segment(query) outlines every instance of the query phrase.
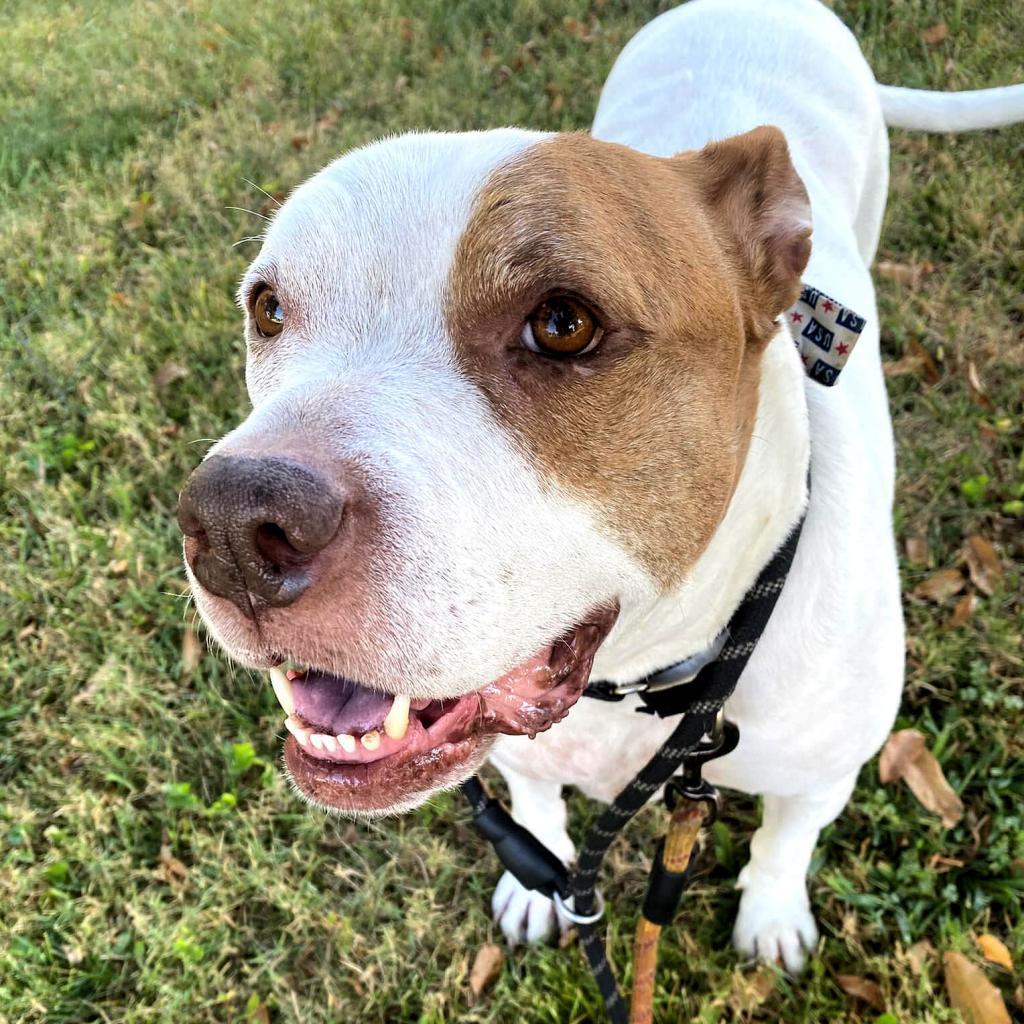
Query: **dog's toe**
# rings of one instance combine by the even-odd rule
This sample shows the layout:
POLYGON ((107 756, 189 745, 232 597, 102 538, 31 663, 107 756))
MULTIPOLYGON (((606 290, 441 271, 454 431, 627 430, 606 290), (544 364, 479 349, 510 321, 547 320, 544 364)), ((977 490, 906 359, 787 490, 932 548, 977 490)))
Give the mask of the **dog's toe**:
POLYGON ((742 954, 771 963, 779 963, 791 974, 798 974, 806 964, 808 953, 813 952, 817 942, 818 933, 803 884, 794 887, 778 884, 768 887, 746 883, 733 934, 734 947, 742 954))
POLYGON ((506 872, 499 881, 492 899, 492 909, 494 920, 498 923, 510 946, 514 947, 521 943, 538 943, 551 938, 559 927, 564 928, 568 922, 562 922, 553 903, 543 895, 526 889, 510 872, 506 872))

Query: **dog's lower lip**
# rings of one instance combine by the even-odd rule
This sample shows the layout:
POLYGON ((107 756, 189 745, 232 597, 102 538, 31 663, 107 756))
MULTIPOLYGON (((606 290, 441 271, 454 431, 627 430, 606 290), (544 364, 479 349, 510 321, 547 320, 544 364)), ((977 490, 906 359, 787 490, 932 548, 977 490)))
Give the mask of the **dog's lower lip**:
POLYGON ((562 719, 583 692, 594 656, 617 617, 618 607, 600 609, 555 642, 498 679, 450 701, 415 700, 406 695, 375 694, 344 679, 317 672, 309 680, 304 672, 272 670, 275 691, 288 717, 289 736, 284 747, 285 765, 299 790, 319 805, 346 812, 377 811, 414 804, 439 787, 468 776, 476 767, 491 739, 499 733, 534 736, 562 719), (325 721, 340 723, 356 722, 360 729, 338 733, 322 731, 325 721), (331 686, 356 690, 335 708, 331 686), (398 727, 385 731, 384 720, 398 718, 398 727), (311 725, 309 719, 319 717, 319 725, 311 725), (354 712, 348 705, 362 703, 354 712), (397 716, 391 712, 401 702, 397 716))

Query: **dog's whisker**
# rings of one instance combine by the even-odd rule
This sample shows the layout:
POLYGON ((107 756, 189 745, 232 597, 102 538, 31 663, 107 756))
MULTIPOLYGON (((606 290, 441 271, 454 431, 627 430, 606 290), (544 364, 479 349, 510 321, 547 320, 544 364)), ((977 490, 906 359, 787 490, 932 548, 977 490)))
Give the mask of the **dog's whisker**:
POLYGON ((268 223, 271 223, 271 218, 264 215, 262 213, 245 208, 234 206, 228 206, 224 209, 233 211, 246 213, 258 218, 268 223))
POLYGON ((243 177, 241 180, 264 195, 268 199, 275 204, 276 207, 280 208, 282 204, 276 197, 251 180, 243 177))

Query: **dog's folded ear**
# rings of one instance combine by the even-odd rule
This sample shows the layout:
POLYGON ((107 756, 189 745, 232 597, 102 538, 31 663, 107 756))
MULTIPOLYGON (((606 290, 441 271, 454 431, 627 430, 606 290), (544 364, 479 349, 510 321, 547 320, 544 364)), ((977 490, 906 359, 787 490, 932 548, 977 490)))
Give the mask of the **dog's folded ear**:
POLYGON ((754 302, 747 317, 753 339, 764 342, 771 338, 775 318, 790 307, 800 294, 800 280, 811 253, 811 213, 807 192, 792 163, 784 135, 777 127, 763 126, 726 140, 711 143, 697 153, 686 154, 694 161, 699 185, 724 249, 754 302))

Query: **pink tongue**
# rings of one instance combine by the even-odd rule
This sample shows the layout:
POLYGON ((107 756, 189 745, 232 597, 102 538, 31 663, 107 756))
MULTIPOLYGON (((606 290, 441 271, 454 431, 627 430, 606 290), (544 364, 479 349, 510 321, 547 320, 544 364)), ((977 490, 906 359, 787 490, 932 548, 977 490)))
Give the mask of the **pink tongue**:
POLYGON ((291 681, 296 713, 310 725, 330 735, 347 734, 359 735, 380 727, 393 702, 394 696, 377 692, 346 679, 311 670, 301 676, 291 681))

